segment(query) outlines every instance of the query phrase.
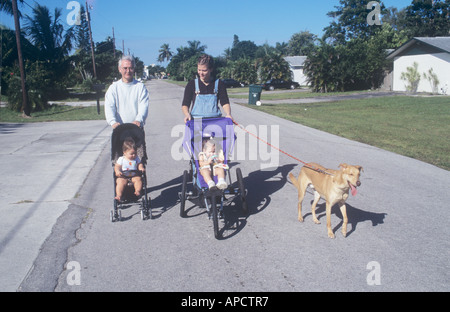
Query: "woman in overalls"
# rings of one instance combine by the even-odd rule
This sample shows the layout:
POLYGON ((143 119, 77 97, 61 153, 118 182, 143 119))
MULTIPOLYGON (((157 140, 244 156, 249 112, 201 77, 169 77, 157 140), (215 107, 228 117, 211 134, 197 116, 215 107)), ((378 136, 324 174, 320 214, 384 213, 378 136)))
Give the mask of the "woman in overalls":
POLYGON ((219 79, 215 80, 212 75, 214 68, 214 61, 212 57, 206 54, 202 54, 198 59, 197 68, 198 78, 191 80, 186 86, 182 106, 182 110, 185 116, 184 121, 185 123, 193 118, 214 117, 218 117, 222 116, 219 104, 221 105, 226 117, 231 118, 231 109, 227 92, 225 85, 219 79))

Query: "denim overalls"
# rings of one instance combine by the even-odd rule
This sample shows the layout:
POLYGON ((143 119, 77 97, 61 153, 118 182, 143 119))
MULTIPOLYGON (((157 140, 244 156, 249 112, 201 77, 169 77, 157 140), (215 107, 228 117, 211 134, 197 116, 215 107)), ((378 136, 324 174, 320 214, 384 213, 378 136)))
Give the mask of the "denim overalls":
POLYGON ((219 78, 215 82, 214 94, 200 94, 198 78, 195 81, 195 89, 196 97, 195 102, 193 108, 190 115, 194 118, 211 117, 218 117, 222 116, 221 110, 218 105, 218 100, 217 96, 218 92, 218 88, 219 78))

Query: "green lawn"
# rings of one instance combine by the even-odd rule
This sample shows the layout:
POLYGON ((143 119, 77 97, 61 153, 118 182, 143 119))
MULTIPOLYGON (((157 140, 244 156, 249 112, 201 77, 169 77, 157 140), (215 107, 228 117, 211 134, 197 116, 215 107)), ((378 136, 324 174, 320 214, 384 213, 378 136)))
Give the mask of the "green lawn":
POLYGON ((266 112, 310 127, 318 129, 344 137, 427 162, 450 171, 450 98, 445 96, 422 97, 396 96, 391 97, 350 100, 326 103, 306 104, 279 104, 258 106, 248 105, 248 107, 266 112))

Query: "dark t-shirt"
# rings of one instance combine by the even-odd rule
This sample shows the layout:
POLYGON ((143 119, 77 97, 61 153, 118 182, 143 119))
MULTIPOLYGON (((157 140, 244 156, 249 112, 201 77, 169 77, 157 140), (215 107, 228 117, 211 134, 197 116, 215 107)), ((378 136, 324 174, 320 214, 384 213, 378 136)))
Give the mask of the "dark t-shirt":
MULTIPOLYGON (((189 107, 194 106, 196 97, 195 90, 195 80, 192 80, 186 85, 182 105, 189 107)), ((226 87, 223 82, 219 79, 218 90, 218 100, 222 106, 225 104, 229 104, 229 100, 227 92, 226 87)), ((213 80, 206 86, 199 78, 199 86, 200 94, 214 94, 215 80, 213 80)))

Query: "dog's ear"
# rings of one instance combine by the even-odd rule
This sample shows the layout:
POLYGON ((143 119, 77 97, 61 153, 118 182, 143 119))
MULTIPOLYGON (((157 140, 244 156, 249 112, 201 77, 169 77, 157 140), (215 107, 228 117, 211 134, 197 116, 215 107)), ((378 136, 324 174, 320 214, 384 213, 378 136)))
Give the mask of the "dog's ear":
POLYGON ((337 167, 344 169, 344 170, 349 166, 345 163, 342 163, 337 167))
POLYGON ((364 172, 363 167, 358 165, 353 166, 356 167, 361 173, 361 171, 364 172))

